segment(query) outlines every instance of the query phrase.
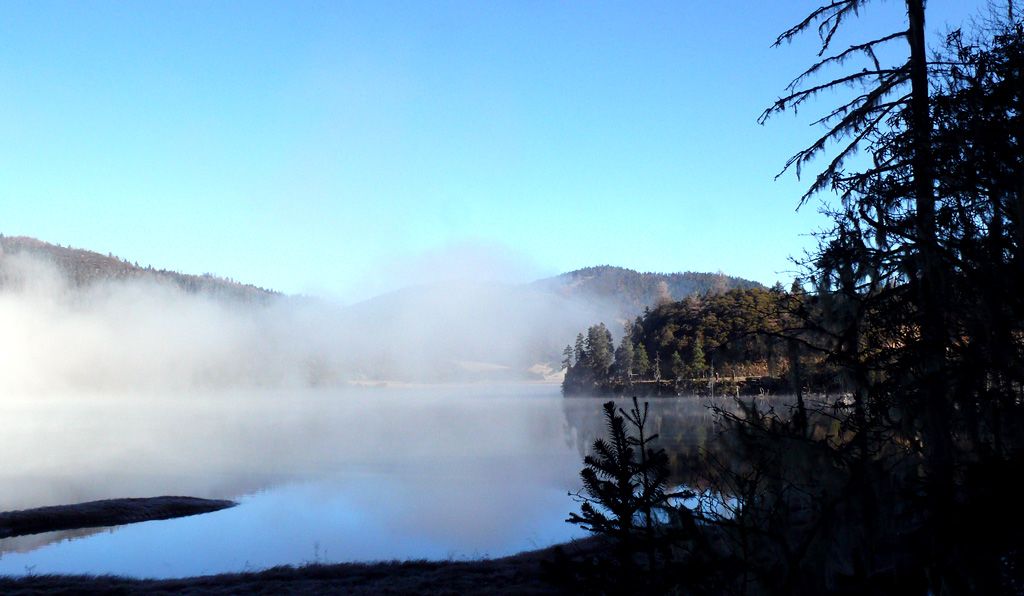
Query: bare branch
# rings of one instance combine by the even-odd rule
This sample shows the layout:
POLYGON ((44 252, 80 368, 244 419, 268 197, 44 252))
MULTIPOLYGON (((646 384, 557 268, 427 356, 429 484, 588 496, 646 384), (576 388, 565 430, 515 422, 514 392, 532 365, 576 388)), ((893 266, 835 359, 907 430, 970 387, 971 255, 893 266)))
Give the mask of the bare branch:
MULTIPOLYGON (((777 113, 791 109, 795 110, 799 105, 822 92, 842 86, 850 86, 858 83, 865 78, 878 75, 898 75, 896 84, 904 82, 909 79, 909 71, 906 65, 896 69, 866 70, 839 78, 823 84, 800 90, 778 99, 775 103, 764 111, 758 119, 759 123, 764 124, 768 118, 777 113)), ((890 84, 890 88, 897 85, 890 84)))
MULTIPOLYGON (((844 115, 856 107, 859 108, 870 98, 870 94, 865 93, 838 107, 828 114, 812 123, 812 126, 817 125, 829 125, 834 119, 844 115)), ((908 94, 896 100, 888 102, 883 102, 869 108, 863 108, 866 114, 879 111, 892 107, 906 104, 909 98, 908 94)))
POLYGON ((827 5, 822 6, 812 12, 803 20, 778 36, 771 47, 778 47, 784 42, 788 42, 808 28, 814 22, 826 13, 832 10, 843 10, 851 3, 857 0, 839 0, 827 5))
POLYGON ((842 52, 819 61, 800 74, 788 85, 786 89, 794 89, 805 80, 827 66, 834 65, 841 65, 854 54, 863 53, 871 59, 877 71, 883 71, 873 51, 875 46, 900 38, 905 38, 909 32, 905 30, 860 44, 851 46, 842 52))
POLYGON ((877 110, 880 100, 889 94, 892 89, 905 81, 904 77, 894 77, 884 85, 874 89, 866 95, 864 102, 860 107, 847 113, 840 121, 812 144, 789 159, 776 177, 780 176, 795 165, 798 178, 801 174, 802 165, 812 160, 817 153, 822 152, 829 141, 842 138, 856 130, 855 140, 850 143, 834 158, 829 166, 819 174, 811 187, 801 198, 799 205, 802 206, 811 195, 824 188, 835 175, 845 158, 854 152, 865 136, 875 130, 878 124, 896 107, 902 104, 891 101, 889 106, 879 111, 877 110))

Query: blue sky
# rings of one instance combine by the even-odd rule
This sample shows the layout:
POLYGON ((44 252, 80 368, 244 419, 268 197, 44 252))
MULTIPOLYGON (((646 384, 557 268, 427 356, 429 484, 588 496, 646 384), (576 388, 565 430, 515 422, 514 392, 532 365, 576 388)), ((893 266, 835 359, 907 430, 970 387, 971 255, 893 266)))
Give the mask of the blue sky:
MULTIPOLYGON (((719 270, 769 283, 791 279, 789 258, 812 244, 806 234, 827 224, 812 205, 794 212, 804 184, 790 175, 772 181, 784 160, 819 131, 808 126, 817 110, 757 125, 757 116, 814 57, 813 36, 781 49, 769 49, 776 35, 819 3, 810 1, 532 2, 3 2, 0 13, 0 232, 117 254, 132 261, 194 273, 209 272, 288 292, 327 294, 350 300, 453 271, 518 280, 602 263, 652 271, 719 270)), ((901 26, 900 2, 873 2, 840 45, 901 26)), ((978 10, 979 2, 933 0, 928 5, 931 40, 978 10)))

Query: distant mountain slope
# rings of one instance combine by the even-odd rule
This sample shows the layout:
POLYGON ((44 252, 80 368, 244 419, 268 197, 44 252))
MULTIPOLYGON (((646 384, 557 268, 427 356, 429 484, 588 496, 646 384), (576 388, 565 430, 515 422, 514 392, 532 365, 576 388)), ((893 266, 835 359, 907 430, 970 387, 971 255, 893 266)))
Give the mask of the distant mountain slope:
POLYGON ((534 282, 534 285, 565 297, 593 301, 599 301, 616 306, 620 317, 631 318, 639 314, 646 307, 652 307, 660 302, 677 301, 694 294, 720 293, 733 289, 764 288, 760 283, 719 273, 706 273, 688 272, 664 274, 660 273, 639 272, 625 268, 605 265, 585 268, 534 282))
MULTIPOLYGON (((28 237, 8 237, 0 235, 0 262, 8 255, 25 254, 52 263, 66 276, 70 283, 77 287, 85 287, 101 281, 149 279, 155 281, 174 284, 187 292, 214 296, 247 302, 261 302, 278 295, 276 292, 209 275, 192 275, 149 267, 142 267, 110 255, 103 255, 95 252, 56 245, 28 237)), ((0 288, 6 282, 0 274, 0 288)))
POLYGON ((565 297, 535 286, 465 281, 411 287, 375 297, 348 307, 343 312, 343 327, 353 336, 362 338, 355 367, 379 378, 409 378, 440 380, 456 378, 522 379, 544 377, 544 370, 528 371, 534 367, 547 365, 557 371, 562 348, 583 328, 615 314, 595 303, 565 297))
MULTIPOLYGON (((0 290, 37 271, 14 257, 24 254, 53 264, 74 288, 86 288, 103 282, 142 280, 179 288, 190 294, 226 298, 228 309, 208 311, 182 300, 157 298, 153 303, 164 309, 154 314, 132 294, 121 295, 122 301, 91 303, 89 315, 114 337, 127 333, 126 344, 152 347, 128 350, 129 355, 157 354, 156 369, 163 354, 175 362, 201 355, 193 373, 197 378, 247 376, 260 380, 294 373, 313 382, 396 380, 404 381, 551 380, 559 374, 562 349, 587 327, 603 321, 617 338, 623 330, 623 323, 664 301, 679 300, 693 294, 759 286, 756 282, 713 273, 642 273, 618 267, 592 267, 525 284, 488 283, 471 279, 409 287, 345 307, 326 301, 293 297, 271 300, 280 294, 209 275, 191 275, 139 266, 114 256, 54 245, 31 238, 0 236, 0 290), (254 318, 238 319, 235 303, 272 306, 254 318), (194 328, 167 330, 160 326, 164 318, 177 321, 200 320, 194 328), (151 346, 150 341, 162 345, 181 334, 182 353, 151 346), (124 317, 142 317, 142 324, 122 325, 124 317), (125 330, 150 329, 140 336, 125 330), (193 347, 191 337, 206 338, 193 347)), ((150 361, 128 359, 132 364, 111 366, 145 372, 150 361)))
POLYGON ((661 301, 678 300, 694 294, 721 293, 736 288, 762 288, 759 283, 719 274, 701 273, 654 274, 607 266, 588 268, 522 285, 467 281, 422 285, 378 296, 344 309, 344 328, 357 337, 365 338, 353 369, 365 370, 380 378, 401 378, 399 371, 413 371, 412 378, 469 378, 470 365, 477 365, 479 376, 499 379, 499 368, 506 379, 546 376, 540 369, 558 370, 563 348, 589 326, 603 321, 618 338, 625 323, 661 301))

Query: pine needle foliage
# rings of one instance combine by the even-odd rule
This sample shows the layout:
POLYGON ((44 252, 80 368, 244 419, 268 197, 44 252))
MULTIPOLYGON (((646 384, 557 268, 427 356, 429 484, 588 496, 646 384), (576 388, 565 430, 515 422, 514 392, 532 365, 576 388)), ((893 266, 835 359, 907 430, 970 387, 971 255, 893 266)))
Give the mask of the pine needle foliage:
POLYGON ((634 553, 648 553, 648 566, 653 566, 658 519, 657 512, 666 504, 666 490, 669 476, 668 457, 663 449, 651 447, 651 442, 657 438, 657 434, 647 434, 648 405, 645 401, 642 407, 634 396, 629 411, 615 406, 611 400, 603 405, 608 434, 606 439, 597 439, 593 445, 593 453, 585 457, 581 477, 585 488, 575 496, 581 501, 581 514, 571 513, 568 522, 577 524, 595 534, 610 539, 619 555, 619 562, 625 569, 635 566, 634 553))

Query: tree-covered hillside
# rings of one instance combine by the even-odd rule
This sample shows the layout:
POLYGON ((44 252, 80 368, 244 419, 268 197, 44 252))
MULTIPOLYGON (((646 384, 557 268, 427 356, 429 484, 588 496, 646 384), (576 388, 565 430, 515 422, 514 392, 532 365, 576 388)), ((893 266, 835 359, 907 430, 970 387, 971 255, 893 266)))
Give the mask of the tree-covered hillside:
MULTIPOLYGON (((190 293, 198 293, 248 302, 263 302, 279 294, 275 292, 207 274, 191 275, 132 263, 111 255, 103 255, 95 252, 52 244, 29 237, 9 237, 0 235, 0 264, 6 256, 23 254, 53 265, 75 287, 83 287, 106 281, 141 280, 145 279, 173 284, 190 293)), ((9 282, 0 270, 0 288, 9 282)))
POLYGON ((696 272, 664 273, 639 272, 624 268, 605 265, 584 268, 535 282, 534 285, 567 297, 580 297, 592 300, 607 302, 616 309, 620 318, 633 318, 645 308, 695 295, 724 292, 733 289, 764 288, 757 282, 719 273, 700 273, 696 272))
POLYGON ((563 388, 566 394, 589 393, 618 393, 627 390, 643 393, 678 393, 701 392, 714 381, 732 383, 729 388, 734 391, 746 382, 747 389, 789 389, 796 382, 791 377, 793 363, 799 360, 807 377, 798 382, 814 385, 831 384, 820 360, 799 351, 792 340, 784 337, 786 331, 792 332, 794 314, 801 308, 811 308, 804 296, 783 291, 779 286, 769 290, 761 288, 736 289, 717 294, 707 293, 657 305, 627 325, 618 346, 613 346, 610 333, 603 322, 578 336, 575 346, 567 346, 563 353, 563 367, 567 368, 563 388))

